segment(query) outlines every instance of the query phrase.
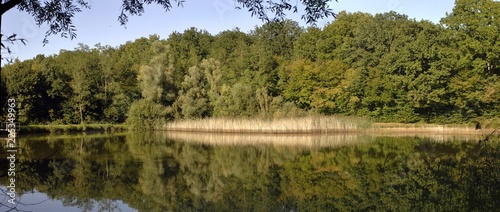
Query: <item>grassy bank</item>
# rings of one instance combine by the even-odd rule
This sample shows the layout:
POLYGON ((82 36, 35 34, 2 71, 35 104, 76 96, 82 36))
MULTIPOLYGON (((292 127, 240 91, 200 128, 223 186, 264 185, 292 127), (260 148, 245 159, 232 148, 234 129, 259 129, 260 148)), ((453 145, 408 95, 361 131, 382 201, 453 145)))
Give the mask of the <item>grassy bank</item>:
POLYGON ((47 133, 67 133, 88 132, 118 132, 131 130, 128 125, 118 124, 97 124, 75 125, 54 125, 48 124, 50 125, 31 125, 21 126, 19 132, 21 134, 47 133))
POLYGON ((353 132, 372 127, 371 126, 371 122, 365 119, 359 118, 328 116, 311 116, 309 117, 274 119, 242 118, 238 119, 230 118, 212 118, 193 120, 186 120, 176 121, 165 124, 163 130, 180 131, 216 132, 247 133, 251 133, 255 132, 264 133, 322 133, 345 132, 353 132))
POLYGON ((480 129, 476 129, 476 125, 471 123, 467 124, 448 124, 444 125, 434 124, 413 124, 391 123, 374 123, 372 128, 367 132, 374 134, 388 134, 395 133, 393 134, 410 133, 418 133, 448 135, 480 135, 492 133, 496 128, 491 127, 497 125, 489 125, 485 128, 480 129))

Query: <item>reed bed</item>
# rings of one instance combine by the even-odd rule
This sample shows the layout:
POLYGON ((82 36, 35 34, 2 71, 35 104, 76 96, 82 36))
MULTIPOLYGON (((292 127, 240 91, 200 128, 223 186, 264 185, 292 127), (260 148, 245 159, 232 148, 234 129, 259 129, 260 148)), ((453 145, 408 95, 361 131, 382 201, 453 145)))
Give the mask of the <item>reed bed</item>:
POLYGON ((248 133, 323 133, 346 132, 356 132, 370 127, 371 123, 367 120, 361 118, 357 118, 330 116, 311 116, 307 117, 274 119, 258 119, 242 118, 238 119, 234 118, 212 118, 193 120, 187 120, 175 121, 164 125, 164 130, 177 131, 215 132, 248 133))
POLYGON ((375 123, 371 129, 367 130, 368 133, 377 135, 398 134, 406 133, 421 134, 428 134, 451 135, 484 135, 489 134, 496 129, 491 128, 481 129, 476 129, 473 127, 466 125, 449 125, 427 124, 411 124, 389 123, 375 123))

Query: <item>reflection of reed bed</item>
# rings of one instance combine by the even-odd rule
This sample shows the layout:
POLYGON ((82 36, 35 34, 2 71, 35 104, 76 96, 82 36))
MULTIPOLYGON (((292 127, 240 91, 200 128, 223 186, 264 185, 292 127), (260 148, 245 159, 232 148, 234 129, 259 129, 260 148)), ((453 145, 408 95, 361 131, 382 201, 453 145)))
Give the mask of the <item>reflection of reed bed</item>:
POLYGON ((234 146, 257 145, 292 146, 313 148, 336 147, 361 144, 377 140, 382 137, 417 137, 437 142, 446 142, 461 141, 476 142, 484 138, 482 135, 460 135, 405 133, 378 134, 374 133, 367 134, 363 133, 353 133, 323 134, 286 134, 242 133, 221 133, 199 132, 167 131, 163 133, 170 139, 178 141, 203 144, 208 145, 229 145, 234 146))
POLYGON ((267 120, 265 119, 254 119, 246 118, 248 119, 212 118, 193 120, 186 120, 176 121, 169 123, 164 126, 166 130, 185 131, 210 132, 222 132, 243 133, 248 132, 271 133, 322 133, 345 132, 350 132, 357 131, 368 128, 371 125, 369 121, 359 118, 328 116, 309 116, 311 117, 288 118, 267 120))
POLYGON ((448 125, 426 124, 408 124, 386 123, 377 123, 373 125, 373 128, 367 130, 368 133, 377 134, 396 134, 409 133, 428 134, 451 135, 481 135, 488 134, 494 131, 494 129, 475 129, 474 127, 459 125, 448 125))
POLYGON ((175 131, 167 131, 166 133, 168 138, 178 141, 190 142, 213 145, 256 145, 265 144, 277 146, 300 146, 313 148, 334 147, 357 144, 365 142, 370 140, 370 137, 360 134, 346 133, 348 134, 333 134, 329 135, 317 134, 295 134, 291 135, 281 134, 272 134, 228 133, 187 132, 175 131))
POLYGON ((395 132, 391 133, 386 133, 380 132, 378 133, 369 133, 368 135, 375 137, 395 137, 399 138, 410 137, 416 137, 424 139, 428 139, 432 141, 439 142, 450 142, 457 141, 476 142, 482 139, 484 139, 484 135, 474 134, 442 134, 420 133, 413 133, 409 132, 397 133, 395 132))

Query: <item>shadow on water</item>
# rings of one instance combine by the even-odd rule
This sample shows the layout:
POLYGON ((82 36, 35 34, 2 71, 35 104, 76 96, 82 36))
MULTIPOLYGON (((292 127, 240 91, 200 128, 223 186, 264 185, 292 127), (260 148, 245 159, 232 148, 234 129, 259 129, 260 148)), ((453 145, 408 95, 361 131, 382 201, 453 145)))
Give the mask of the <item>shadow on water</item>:
POLYGON ((16 205, 9 204, 7 192, 10 178, 7 172, 9 164, 6 152, 1 155, 0 172, 0 188, 4 197, 0 210, 21 211, 237 211, 406 211, 494 211, 500 209, 500 139, 497 134, 486 137, 376 136, 356 134, 336 134, 325 136, 312 136, 213 134, 171 133, 160 132, 156 133, 132 133, 93 135, 24 137, 18 139, 19 149, 16 164, 15 188, 17 193, 16 205))

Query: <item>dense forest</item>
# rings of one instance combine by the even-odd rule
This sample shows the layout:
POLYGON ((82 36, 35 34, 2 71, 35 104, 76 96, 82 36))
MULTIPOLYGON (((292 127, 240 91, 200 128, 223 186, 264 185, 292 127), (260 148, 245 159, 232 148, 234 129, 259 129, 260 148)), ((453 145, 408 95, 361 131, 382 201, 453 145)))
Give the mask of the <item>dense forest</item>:
MULTIPOLYGON (((139 126, 149 126, 175 119, 213 117, 259 117, 274 118, 296 116, 307 114, 335 114, 368 117, 379 122, 422 122, 453 123, 500 117, 500 4, 492 1, 457 0, 453 11, 436 24, 426 20, 418 21, 394 12, 373 15, 366 13, 339 13, 335 20, 321 28, 313 27, 304 28, 294 21, 286 20, 266 23, 249 32, 243 32, 236 28, 213 35, 203 30, 193 28, 170 34, 165 40, 156 35, 138 39, 116 47, 98 45, 92 47, 82 44, 72 51, 62 50, 56 55, 39 55, 32 59, 5 65, 1 71, 1 101, 3 105, 8 97, 14 97, 18 105, 17 121, 25 124, 48 123, 72 124, 83 123, 126 123, 139 126)), ((3 106, 2 118, 7 114, 3 106)))

